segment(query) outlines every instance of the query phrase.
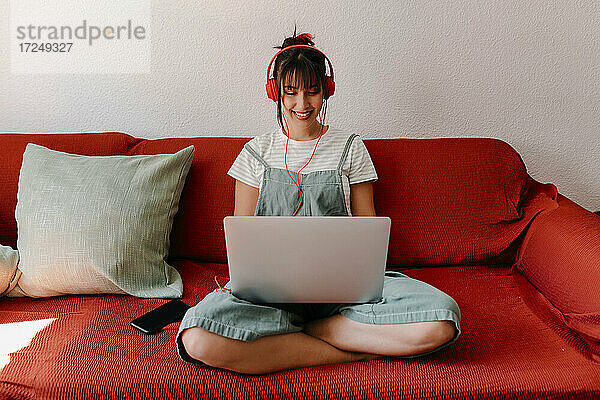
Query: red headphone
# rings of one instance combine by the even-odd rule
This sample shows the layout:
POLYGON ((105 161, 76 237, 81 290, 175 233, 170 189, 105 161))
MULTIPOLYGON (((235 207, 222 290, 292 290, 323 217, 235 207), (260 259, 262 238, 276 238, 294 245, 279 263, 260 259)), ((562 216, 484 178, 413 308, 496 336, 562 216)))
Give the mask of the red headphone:
POLYGON ((292 48, 299 47, 304 47, 308 48, 313 49, 323 54, 329 65, 330 75, 326 77, 326 86, 324 94, 324 99, 328 99, 332 95, 334 94, 335 89, 334 74, 332 65, 330 61, 326 55, 321 51, 313 46, 301 44, 297 44, 286 47, 282 49, 278 52, 273 57, 270 62, 267 71, 267 81, 266 86, 267 96, 275 102, 277 102, 278 98, 278 94, 276 82, 275 78, 271 78, 270 75, 271 66, 274 61, 278 55, 287 50, 292 48))

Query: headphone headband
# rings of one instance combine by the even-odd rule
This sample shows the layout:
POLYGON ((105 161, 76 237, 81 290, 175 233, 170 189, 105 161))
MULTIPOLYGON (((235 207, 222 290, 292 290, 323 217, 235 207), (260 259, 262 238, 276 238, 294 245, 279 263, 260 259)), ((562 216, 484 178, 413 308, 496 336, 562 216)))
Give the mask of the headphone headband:
POLYGON ((304 47, 312 49, 317 51, 323 55, 327 61, 329 65, 330 73, 332 79, 334 78, 332 65, 330 61, 326 55, 322 51, 317 48, 313 46, 301 44, 295 44, 297 45, 292 45, 284 48, 278 51, 272 58, 269 64, 267 71, 267 81, 269 78, 271 65, 274 62, 278 55, 287 50, 293 48, 304 47))
POLYGON ((270 73, 271 67, 278 55, 287 50, 293 48, 304 47, 312 49, 317 51, 322 54, 325 58, 329 66, 330 76, 327 76, 326 81, 326 87, 324 91, 324 98, 326 99, 333 94, 335 88, 334 79, 334 74, 332 64, 328 57, 320 50, 313 46, 301 44, 296 44, 284 48, 278 51, 272 58, 268 66, 267 71, 267 96, 273 100, 273 101, 277 101, 278 95, 275 80, 274 78, 270 78, 270 73))

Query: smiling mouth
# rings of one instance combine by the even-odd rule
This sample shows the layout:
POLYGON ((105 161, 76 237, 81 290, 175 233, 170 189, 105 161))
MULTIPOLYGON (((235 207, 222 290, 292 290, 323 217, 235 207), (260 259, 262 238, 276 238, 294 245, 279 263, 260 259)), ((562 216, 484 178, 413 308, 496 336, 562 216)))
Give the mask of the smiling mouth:
POLYGON ((306 118, 312 114, 313 110, 310 110, 310 111, 302 113, 296 111, 292 111, 297 117, 301 119, 305 119, 306 118))

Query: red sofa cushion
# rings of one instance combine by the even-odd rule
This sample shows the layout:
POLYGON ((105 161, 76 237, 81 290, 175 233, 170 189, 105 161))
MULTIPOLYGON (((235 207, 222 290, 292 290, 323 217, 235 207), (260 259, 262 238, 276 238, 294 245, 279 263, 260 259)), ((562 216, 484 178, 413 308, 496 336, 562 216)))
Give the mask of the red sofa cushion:
POLYGON ((537 213, 555 204, 555 200, 539 187, 530 186, 531 179, 519 154, 508 144, 498 139, 480 138, 453 138, 449 139, 414 139, 364 140, 380 177, 374 188, 375 205, 377 214, 390 216, 392 220, 388 263, 393 266, 442 265, 479 262, 488 258, 494 263, 494 256, 509 248, 537 213))
MULTIPOLYGON (((252 399, 259 397, 289 399, 316 398, 463 398, 496 399, 517 396, 522 399, 549 398, 600 398, 600 365, 590 360, 581 341, 551 315, 532 313, 538 307, 539 293, 526 281, 511 273, 510 266, 488 266, 433 267, 402 271, 408 275, 431 284, 452 296, 461 307, 463 333, 453 345, 427 356, 409 359, 389 359, 314 367, 256 376, 238 374, 228 371, 189 364, 179 360, 174 343, 178 323, 170 325, 156 335, 145 335, 129 326, 129 321, 168 300, 142 299, 120 295, 92 296, 68 296, 38 299, 3 299, 0 303, 0 336, 4 325, 13 322, 58 318, 35 336, 29 345, 11 354, 9 363, 0 369, 0 398, 103 398, 197 398, 252 399)), ((215 287, 214 274, 227 275, 226 264, 199 264, 178 261, 177 266, 186 284, 183 300, 193 306, 215 287)))
MULTIPOLYGON (((374 161, 379 177, 374 187, 376 212, 380 215, 391 216, 392 222, 388 262, 389 266, 441 265, 498 261, 493 258, 510 247, 537 213, 556 202, 537 186, 532 186, 521 158, 510 146, 501 140, 482 138, 452 138, 448 139, 366 139, 365 143, 374 161)), ((249 138, 223 138, 209 137, 142 140, 118 133, 83 134, 85 139, 76 135, 0 135, 0 144, 10 156, 4 177, 7 188, 1 195, 10 200, 0 208, 0 220, 4 225, 5 237, 0 237, 0 243, 13 246, 16 241, 14 215, 19 167, 25 145, 29 141, 41 144, 53 149, 83 154, 144 154, 173 153, 191 144, 196 148, 193 162, 174 222, 171 238, 170 257, 209 262, 227 262, 223 232, 223 218, 234 213, 234 179, 225 174, 249 138)))
MULTIPOLYGON (((374 188, 377 214, 393 218, 388 261, 389 266, 434 265, 473 263, 484 260, 496 261, 494 257, 506 250, 517 238, 536 214, 556 202, 537 186, 530 190, 530 180, 520 156, 506 143, 497 139, 475 138, 453 139, 366 139, 365 143, 371 154, 379 176, 374 188)), ((171 257, 211 262, 226 262, 226 256, 222 219, 234 211, 234 180, 225 174, 249 138, 204 138, 173 138, 142 141, 127 154, 152 154, 177 151, 193 143, 197 149, 173 228, 171 257)))

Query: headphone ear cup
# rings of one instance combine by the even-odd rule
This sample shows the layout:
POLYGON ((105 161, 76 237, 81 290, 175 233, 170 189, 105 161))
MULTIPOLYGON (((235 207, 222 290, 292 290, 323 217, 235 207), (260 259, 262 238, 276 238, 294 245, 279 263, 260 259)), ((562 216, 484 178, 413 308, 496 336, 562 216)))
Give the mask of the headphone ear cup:
POLYGON ((335 90, 335 83, 332 77, 328 76, 326 80, 326 90, 325 97, 323 98, 327 99, 332 95, 334 94, 335 90))
POLYGON ((278 98, 276 83, 274 78, 270 78, 266 83, 266 87, 267 97, 275 102, 277 102, 278 98))

